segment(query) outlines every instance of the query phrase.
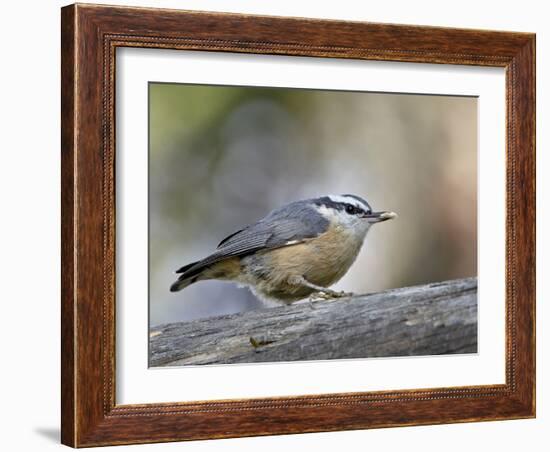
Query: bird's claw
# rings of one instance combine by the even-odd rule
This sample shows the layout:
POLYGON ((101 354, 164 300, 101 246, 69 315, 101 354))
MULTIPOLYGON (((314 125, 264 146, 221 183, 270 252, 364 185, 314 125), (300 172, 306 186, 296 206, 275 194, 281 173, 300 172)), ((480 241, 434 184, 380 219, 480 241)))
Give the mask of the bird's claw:
POLYGON ((350 297, 354 295, 354 294, 350 292, 340 291, 327 290, 325 291, 321 291, 315 292, 309 296, 309 301, 312 302, 324 300, 331 300, 339 298, 350 297))
POLYGON ((341 291, 334 294, 335 299, 336 298, 342 298, 355 296, 353 292, 349 292, 341 291))

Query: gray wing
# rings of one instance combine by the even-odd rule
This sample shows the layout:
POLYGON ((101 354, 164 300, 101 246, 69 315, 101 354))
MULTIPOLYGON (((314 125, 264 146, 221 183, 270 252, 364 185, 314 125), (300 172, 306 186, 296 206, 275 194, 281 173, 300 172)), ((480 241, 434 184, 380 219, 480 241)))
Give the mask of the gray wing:
POLYGON ((221 241, 215 254, 228 255, 233 256, 256 251, 265 248, 275 248, 300 242, 306 239, 315 237, 328 229, 329 221, 307 202, 300 201, 288 205, 272 212, 263 219, 232 234, 221 241))
POLYGON ((309 204, 302 202, 296 202, 274 211, 261 220, 234 233, 222 240, 214 253, 202 260, 186 268, 182 268, 185 278, 198 273, 204 268, 227 258, 246 255, 264 249, 272 249, 299 243, 307 239, 315 237, 327 230, 329 223, 320 213, 309 204))

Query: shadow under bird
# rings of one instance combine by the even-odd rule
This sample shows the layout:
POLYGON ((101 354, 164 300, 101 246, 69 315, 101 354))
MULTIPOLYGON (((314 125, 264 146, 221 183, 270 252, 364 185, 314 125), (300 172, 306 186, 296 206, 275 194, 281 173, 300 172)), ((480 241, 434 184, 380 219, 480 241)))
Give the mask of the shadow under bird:
POLYGON ((386 211, 373 212, 368 202, 359 196, 347 194, 343 195, 331 195, 292 202, 272 211, 262 219, 235 232, 221 241, 215 252, 200 260, 181 267, 176 273, 181 274, 169 289, 174 293, 196 282, 215 279, 232 281, 249 287, 266 304, 288 304, 312 295, 330 297, 349 295, 328 288, 343 277, 356 259, 369 229, 373 224, 396 218, 396 213, 386 211))

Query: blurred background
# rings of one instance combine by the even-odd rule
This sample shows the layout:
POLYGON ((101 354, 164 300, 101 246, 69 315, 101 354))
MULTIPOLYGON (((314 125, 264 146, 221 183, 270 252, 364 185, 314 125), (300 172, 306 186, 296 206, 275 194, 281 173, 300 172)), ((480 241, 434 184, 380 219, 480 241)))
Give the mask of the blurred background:
POLYGON ((260 308, 261 304, 249 290, 228 282, 212 281, 200 282, 176 293, 169 292, 169 286, 175 279, 175 270, 212 252, 223 238, 243 226, 259 219, 273 209, 291 201, 328 194, 354 193, 367 199, 374 210, 391 210, 400 214, 396 220, 372 227, 357 260, 343 279, 332 288, 361 293, 477 275, 477 98, 462 97, 270 88, 209 86, 149 83, 149 293, 150 325, 189 320, 260 308))

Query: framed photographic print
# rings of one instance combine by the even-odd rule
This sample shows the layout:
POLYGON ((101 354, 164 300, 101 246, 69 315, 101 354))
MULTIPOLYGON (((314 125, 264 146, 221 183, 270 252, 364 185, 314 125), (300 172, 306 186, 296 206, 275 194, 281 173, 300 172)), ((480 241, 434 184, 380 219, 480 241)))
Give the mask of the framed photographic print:
POLYGON ((62 8, 62 443, 75 447, 202 439, 535 417, 535 38, 533 34, 76 4, 62 8))

